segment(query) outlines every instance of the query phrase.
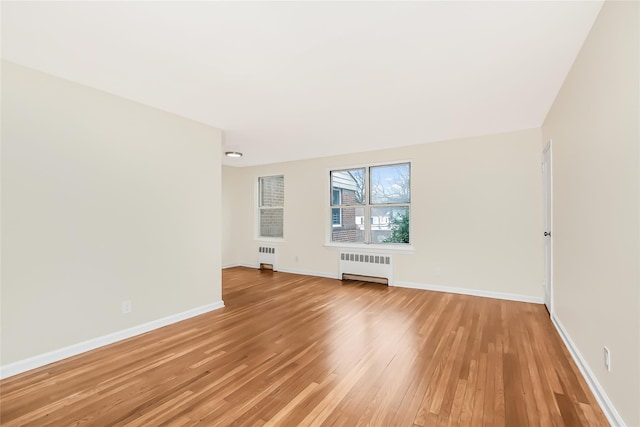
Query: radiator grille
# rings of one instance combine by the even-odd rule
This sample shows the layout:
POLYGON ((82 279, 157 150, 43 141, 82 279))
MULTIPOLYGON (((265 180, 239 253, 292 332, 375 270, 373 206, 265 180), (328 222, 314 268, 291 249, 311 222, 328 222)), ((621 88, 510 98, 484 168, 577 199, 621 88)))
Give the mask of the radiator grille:
POLYGON ((340 254, 340 275, 341 279, 345 275, 353 275, 364 276, 387 279, 388 284, 392 284, 393 268, 393 260, 391 255, 385 254, 377 254, 350 252, 344 252, 340 254))
POLYGON ((271 265, 273 270, 277 272, 277 264, 276 249, 273 247, 260 246, 258 249, 258 267, 260 268, 264 265, 271 265))
POLYGON ((383 255, 362 254, 354 253, 341 253, 341 261, 345 261, 365 263, 384 264, 391 265, 391 256, 383 255))

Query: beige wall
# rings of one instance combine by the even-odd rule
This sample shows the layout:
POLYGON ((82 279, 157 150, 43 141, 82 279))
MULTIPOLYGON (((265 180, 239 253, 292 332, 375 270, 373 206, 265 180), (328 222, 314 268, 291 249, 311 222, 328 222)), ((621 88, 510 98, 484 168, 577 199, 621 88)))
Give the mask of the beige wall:
POLYGON ((339 250, 325 247, 328 218, 328 169, 372 163, 408 160, 412 162, 412 236, 415 253, 396 255, 395 280, 397 284, 426 284, 516 295, 542 300, 542 260, 541 155, 539 130, 525 130, 518 132, 349 155, 245 168, 223 167, 223 198, 228 204, 223 207, 233 232, 224 237, 232 239, 222 244, 233 255, 225 256, 225 264, 256 265, 259 242, 255 240, 255 190, 258 176, 280 174, 285 175, 285 218, 284 243, 277 244, 279 269, 284 270, 337 277, 339 250))
POLYGON ((240 199, 233 189, 238 178, 238 174, 239 170, 235 168, 227 166, 222 166, 222 225, 222 237, 221 241, 222 265, 224 267, 234 265, 236 257, 235 247, 238 236, 238 232, 231 224, 235 223, 236 210, 240 213, 242 208, 234 209, 237 203, 236 199, 240 199))
POLYGON ((639 203, 640 169, 639 156, 640 134, 639 130, 640 112, 639 64, 640 40, 638 2, 611 2, 605 4, 558 96, 543 126, 544 140, 553 139, 554 245, 554 298, 555 316, 568 334, 618 412, 629 426, 640 425, 640 254, 639 246, 640 208, 639 203), (603 365, 603 346, 611 350, 612 372, 607 372, 603 365))
POLYGON ((3 61, 2 66, 2 364, 5 365, 221 300, 220 257, 220 195, 221 179, 219 130, 3 61), (133 301, 133 313, 121 314, 121 302, 128 299, 133 301))

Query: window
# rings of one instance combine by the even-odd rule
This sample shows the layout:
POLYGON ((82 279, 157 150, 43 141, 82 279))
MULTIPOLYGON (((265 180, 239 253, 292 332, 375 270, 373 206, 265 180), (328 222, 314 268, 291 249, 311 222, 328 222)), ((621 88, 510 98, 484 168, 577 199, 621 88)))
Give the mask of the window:
POLYGON ((330 171, 331 201, 331 242, 350 243, 394 244, 410 244, 409 228, 410 214, 410 162, 330 171))
POLYGON ((258 237, 283 238, 284 200, 284 175, 276 176, 262 177, 258 178, 258 210, 259 224, 258 237))
MULTIPOLYGON (((340 208, 332 208, 332 227, 340 227, 342 224, 342 214, 340 208)), ((334 188, 332 191, 332 205, 337 206, 341 205, 342 195, 342 190, 338 188, 334 188)))

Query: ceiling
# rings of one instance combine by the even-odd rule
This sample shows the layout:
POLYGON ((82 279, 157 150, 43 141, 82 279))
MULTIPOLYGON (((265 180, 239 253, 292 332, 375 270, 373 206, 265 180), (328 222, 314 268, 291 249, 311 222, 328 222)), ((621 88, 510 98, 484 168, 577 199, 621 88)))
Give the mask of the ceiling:
POLYGON ((2 58, 223 129, 223 145, 244 152, 242 160, 223 159, 223 163, 244 166, 363 151, 540 127, 601 7, 601 1, 480 2, 10 2, 2 1, 2 58))

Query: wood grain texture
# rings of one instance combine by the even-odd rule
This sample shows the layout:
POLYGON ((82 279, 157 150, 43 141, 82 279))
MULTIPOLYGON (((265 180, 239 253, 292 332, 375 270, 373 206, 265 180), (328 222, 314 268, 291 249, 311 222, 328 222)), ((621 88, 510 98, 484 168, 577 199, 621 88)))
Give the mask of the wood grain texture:
POLYGON ((0 384, 0 419, 2 426, 196 426, 238 425, 257 426, 602 426, 609 425, 541 305, 329 279, 263 271, 239 267, 222 271, 224 308, 4 380, 0 384))

